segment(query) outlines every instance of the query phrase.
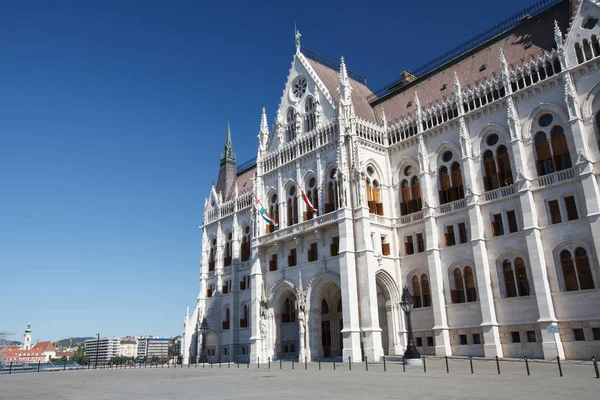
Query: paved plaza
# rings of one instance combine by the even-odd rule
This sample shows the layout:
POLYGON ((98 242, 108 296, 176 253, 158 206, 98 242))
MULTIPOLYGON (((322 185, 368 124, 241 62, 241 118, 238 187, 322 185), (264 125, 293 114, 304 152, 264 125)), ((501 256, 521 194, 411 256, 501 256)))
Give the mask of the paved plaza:
POLYGON ((364 364, 354 363, 350 372, 347 365, 337 364, 334 372, 332 363, 322 363, 322 370, 318 370, 318 362, 309 363, 306 371, 302 363, 291 370, 291 363, 284 363, 280 371, 278 362, 262 366, 231 365, 196 367, 147 369, 94 370, 17 374, 0 376, 0 398, 13 400, 46 399, 74 400, 157 399, 239 398, 252 399, 282 398, 289 399, 365 399, 369 398, 388 399, 408 398, 415 399, 504 399, 528 397, 547 400, 568 398, 587 399, 597 398, 600 388, 600 379, 596 379, 592 365, 563 365, 564 377, 560 378, 556 365, 530 363, 531 376, 527 376, 524 362, 501 362, 501 375, 498 376, 495 361, 474 361, 474 374, 470 373, 469 360, 449 360, 450 373, 447 373, 444 359, 427 360, 427 373, 420 367, 410 367, 404 373, 401 365, 388 363, 385 373, 382 364, 370 364, 367 372, 364 364))

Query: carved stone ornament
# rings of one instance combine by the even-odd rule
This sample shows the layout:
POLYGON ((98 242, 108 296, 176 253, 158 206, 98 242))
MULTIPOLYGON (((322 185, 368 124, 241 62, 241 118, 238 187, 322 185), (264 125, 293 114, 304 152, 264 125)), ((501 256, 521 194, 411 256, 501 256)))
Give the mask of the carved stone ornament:
POLYGON ((584 153, 583 150, 580 150, 578 154, 576 163, 578 164, 585 163, 590 163, 590 161, 584 153))

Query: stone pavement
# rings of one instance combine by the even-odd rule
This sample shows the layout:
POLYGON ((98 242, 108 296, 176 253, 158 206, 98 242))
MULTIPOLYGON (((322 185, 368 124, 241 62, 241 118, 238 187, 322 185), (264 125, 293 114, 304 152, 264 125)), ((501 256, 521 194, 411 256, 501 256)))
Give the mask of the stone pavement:
POLYGON ((564 377, 560 378, 556 364, 530 363, 531 376, 527 376, 524 363, 501 361, 501 375, 497 374, 495 361, 474 360, 474 374, 470 373, 469 360, 449 360, 450 373, 447 373, 444 359, 427 359, 425 374, 422 367, 408 367, 404 373, 401 365, 388 363, 385 373, 382 364, 369 364, 367 372, 363 363, 354 363, 350 372, 347 361, 344 365, 337 364, 334 372, 332 363, 323 363, 320 371, 317 362, 308 363, 308 370, 304 370, 304 364, 296 364, 293 371, 288 361, 280 371, 278 362, 272 363, 269 370, 266 364, 236 367, 233 363, 229 369, 227 364, 199 367, 145 369, 93 370, 0 375, 0 400, 58 399, 63 400, 168 399, 187 400, 203 398, 226 399, 234 398, 257 399, 273 398, 296 399, 396 399, 400 398, 421 399, 506 399, 527 397, 545 400, 570 398, 583 400, 596 398, 600 392, 600 379, 595 379, 593 365, 563 365, 564 377))

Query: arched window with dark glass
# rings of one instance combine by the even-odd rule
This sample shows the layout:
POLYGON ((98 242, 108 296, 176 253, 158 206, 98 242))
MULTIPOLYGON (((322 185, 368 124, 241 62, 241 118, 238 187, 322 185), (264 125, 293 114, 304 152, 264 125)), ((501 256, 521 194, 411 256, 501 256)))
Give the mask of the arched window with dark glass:
MULTIPOLYGON (((318 191, 315 177, 310 177, 307 181, 305 187, 305 193, 308 199, 314 208, 318 210, 318 191)), ((303 212, 304 220, 310 220, 318 215, 315 214, 317 213, 313 213, 309 206, 305 204, 305 211, 303 212)))
POLYGON ((586 249, 582 247, 578 247, 574 249, 566 249, 561 251, 559 255, 565 291, 573 291, 593 289, 595 288, 591 266, 586 249))
POLYGON ((329 314, 329 307, 327 302, 324 298, 322 301, 321 308, 321 314, 329 314))
POLYGON ((228 306, 225 311, 224 319, 222 322, 222 329, 225 330, 229 329, 230 327, 230 310, 228 306))
POLYGON ((337 168, 332 168, 329 172, 328 176, 327 185, 327 200, 325 204, 324 203, 325 209, 325 213, 328 213, 338 209, 339 207, 339 199, 337 179, 337 168))
POLYGON ((452 271, 453 283, 454 289, 451 290, 451 297, 452 303, 458 303, 473 302, 477 301, 477 293, 476 291, 474 275, 471 267, 466 266, 464 267, 457 267, 452 271))
POLYGON ((439 181, 440 189, 439 194, 440 200, 440 204, 444 204, 450 202, 451 197, 450 192, 451 185, 450 184, 450 177, 448 173, 448 169, 446 166, 442 166, 439 170, 439 181))
POLYGON ((209 271, 214 271, 216 262, 216 248, 217 242, 215 237, 211 241, 209 253, 208 268, 209 271))
POLYGON ((287 209, 287 217, 288 227, 298 223, 298 201, 296 193, 296 187, 292 185, 288 188, 287 209))
POLYGON ((513 182, 510 160, 507 147, 501 143, 497 133, 493 132, 486 136, 482 146, 482 152, 484 175, 484 187, 485 191, 489 191, 512 184, 513 182))
POLYGON ((295 112, 294 108, 290 107, 287 112, 286 117, 286 138, 287 142, 290 142, 294 140, 296 136, 295 112))
POLYGON ((419 279, 419 277, 415 275, 412 279, 413 293, 413 299, 414 307, 417 308, 421 308, 422 306, 421 289, 419 279))
POLYGON ((557 123, 556 119, 551 113, 545 113, 537 119, 535 126, 539 130, 534 134, 534 139, 536 155, 538 176, 541 176, 565 169, 571 168, 572 164, 567 141, 563 126, 557 123))
POLYGON ((227 267, 231 265, 232 259, 232 247, 233 241, 232 234, 233 233, 229 232, 226 235, 226 241, 225 246, 224 257, 223 262, 224 260, 224 266, 227 267))
POLYGON ((421 288, 423 300, 423 307, 430 307, 431 305, 430 287, 429 286, 428 276, 426 274, 422 274, 421 277, 421 288))
POLYGON ((416 274, 409 278, 412 288, 412 297, 413 303, 415 308, 430 307, 431 305, 430 288, 427 274, 423 273, 424 274, 416 274))
POLYGON ((525 264, 522 258, 518 257, 513 260, 505 259, 502 264, 502 269, 505 288, 505 297, 509 298, 514 297, 530 296, 530 291, 525 264))
POLYGON ((305 103, 305 115, 304 128, 305 126, 304 132, 308 132, 315 128, 315 102, 312 96, 307 96, 305 103))
MULTIPOLYGON (((280 214, 279 207, 278 197, 275 193, 270 196, 269 201, 269 216, 274 220, 275 224, 279 224, 279 212, 280 214)), ((267 233, 269 233, 273 232, 275 227, 273 225, 267 224, 267 233)))

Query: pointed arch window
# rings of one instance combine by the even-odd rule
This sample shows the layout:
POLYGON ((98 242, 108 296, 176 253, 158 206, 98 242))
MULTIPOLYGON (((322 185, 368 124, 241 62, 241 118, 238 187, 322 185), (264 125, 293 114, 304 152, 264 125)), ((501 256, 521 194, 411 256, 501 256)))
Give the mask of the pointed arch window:
POLYGON ((281 318, 281 322, 284 323, 291 323, 296 321, 295 306, 295 300, 290 297, 287 297, 284 302, 283 307, 281 318))
MULTIPOLYGON (((318 191, 315 177, 311 177, 306 181, 305 188, 305 193, 311 203, 315 209, 319 210, 318 201, 318 191)), ((306 204, 304 204, 305 210, 303 213, 303 220, 310 220, 315 217, 316 217, 306 204)))
POLYGON ((325 208, 325 213, 328 213, 338 209, 339 207, 339 194, 337 176, 337 168, 332 168, 329 172, 328 176, 327 185, 327 202, 324 204, 325 208))
MULTIPOLYGON (((275 193, 270 196, 269 201, 269 214, 273 219, 275 223, 275 224, 279 224, 279 208, 278 197, 275 193)), ((268 223, 266 227, 267 229, 267 233, 270 233, 274 231, 274 226, 269 224, 268 223)))
POLYGON ((240 318, 240 328, 247 328, 249 323, 249 309, 247 304, 243 304, 242 307, 242 318, 240 318))
POLYGON ((549 113, 545 113, 539 117, 536 123, 538 130, 534 136, 535 147, 537 160, 537 166, 538 176, 541 176, 572 167, 571 159, 564 129, 561 124, 555 124, 556 117, 549 113))
POLYGON ((241 248, 241 261, 243 262, 249 260, 250 256, 250 239, 251 241, 250 226, 246 224, 243 228, 243 232, 241 248))
POLYGON ((452 272, 452 278, 451 283, 454 288, 451 291, 451 297, 452 303, 456 304, 477 301, 477 294, 476 292, 474 275, 471 267, 466 266, 464 267, 456 267, 452 272))
POLYGON ((439 194, 440 204, 444 204, 464 198, 464 191, 461 167, 459 161, 453 161, 454 156, 451 150, 445 150, 441 156, 441 165, 438 170, 439 180, 439 194))
POLYGON ((305 120, 304 122, 305 132, 308 132, 315 128, 316 122, 315 113, 316 105, 313 96, 307 96, 305 103, 305 120))
POLYGON ((227 267, 231 265, 232 259, 232 242, 233 244, 232 236, 232 232, 228 232, 226 235, 226 239, 224 255, 224 266, 227 267))
POLYGON ((560 252, 560 260, 564 282, 564 289, 567 291, 573 291, 593 289, 594 287, 593 277, 587 251, 582 247, 578 247, 573 252, 566 249, 560 252))
POLYGON ((225 312, 224 319, 222 322, 222 328, 223 330, 227 330, 230 329, 230 311, 229 307, 226 307, 225 312))
POLYGON ((506 298, 529 296, 530 294, 530 289, 528 281, 527 272, 523 259, 519 257, 512 259, 505 259, 502 263, 502 273, 504 281, 505 293, 504 292, 506 298))
POLYGON ((216 238, 214 238, 211 240, 209 253, 208 268, 209 271, 213 271, 215 270, 216 252, 216 247, 217 243, 216 238))
POLYGON ((324 298, 322 301, 321 308, 321 314, 329 314, 329 307, 327 302, 324 298))
POLYGON ((287 219, 288 227, 298 223, 298 198, 296 194, 296 186, 290 185, 288 189, 287 208, 287 219))
POLYGON ((286 142, 290 142, 294 140, 296 136, 296 128, 295 115, 296 113, 293 107, 290 107, 287 112, 286 117, 286 130, 285 128, 286 136, 286 142))
POLYGON ((421 274, 414 274, 410 280, 412 285, 412 297, 414 305, 414 308, 430 307, 431 305, 430 288, 427 274, 423 273, 421 274))
POLYGON ((367 166, 366 189, 366 194, 368 207, 371 214, 383 215, 383 206, 381 192, 381 188, 376 176, 374 168, 371 166, 367 166))
POLYGON ((413 166, 408 166, 403 169, 403 178, 401 181, 401 200, 400 207, 401 215, 407 215, 421 210, 422 208, 420 185, 419 179, 413 171, 413 166))
POLYGON ((485 191, 489 191, 512 184, 513 180, 510 160, 507 147, 503 144, 498 144, 499 140, 499 137, 497 133, 489 133, 485 140, 485 145, 483 153, 484 183, 484 187, 485 191))

